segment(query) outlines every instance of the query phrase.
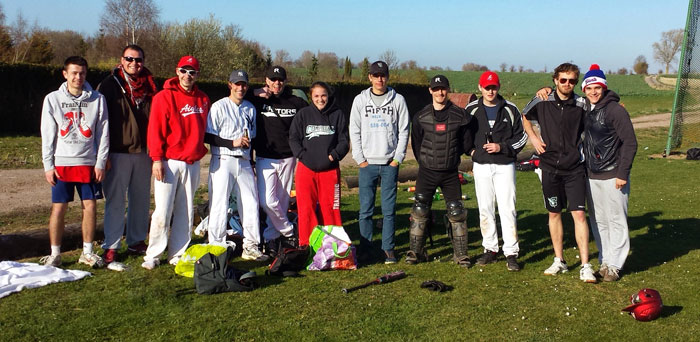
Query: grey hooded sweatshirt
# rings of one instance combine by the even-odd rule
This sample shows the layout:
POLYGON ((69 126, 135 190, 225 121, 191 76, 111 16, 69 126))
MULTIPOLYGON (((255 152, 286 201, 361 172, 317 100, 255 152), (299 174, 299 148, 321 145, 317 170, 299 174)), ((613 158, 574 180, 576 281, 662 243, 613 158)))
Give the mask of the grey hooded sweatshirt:
POLYGON ((105 169, 109 148, 108 112, 104 96, 95 90, 85 81, 82 94, 78 96, 74 96, 68 92, 66 81, 58 89, 48 94, 45 98, 43 103, 41 120, 42 156, 45 171, 53 170, 57 166, 94 166, 101 169, 105 169))
POLYGON ((400 163, 404 160, 408 141, 410 120, 407 106, 404 97, 396 92, 393 88, 389 87, 387 91, 387 95, 381 106, 376 106, 371 97, 371 88, 366 89, 356 96, 353 102, 350 115, 349 130, 352 147, 352 157, 359 164, 366 161, 370 164, 387 164, 394 160, 400 163))

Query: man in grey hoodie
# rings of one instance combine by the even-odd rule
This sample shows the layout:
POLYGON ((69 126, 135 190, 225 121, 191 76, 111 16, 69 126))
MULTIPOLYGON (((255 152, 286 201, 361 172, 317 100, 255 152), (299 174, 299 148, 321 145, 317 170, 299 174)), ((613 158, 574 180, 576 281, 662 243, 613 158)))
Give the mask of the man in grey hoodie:
POLYGON ((82 206, 83 252, 79 258, 78 262, 94 267, 104 267, 103 259, 92 251, 96 222, 96 200, 102 198, 101 183, 104 179, 109 147, 109 136, 107 107, 104 96, 94 90, 85 79, 88 67, 86 59, 78 56, 72 56, 65 59, 63 75, 66 80, 59 88, 46 96, 43 103, 41 121, 42 155, 46 181, 52 186, 52 207, 49 222, 49 234, 52 254, 41 259, 41 263, 48 266, 58 266, 62 265, 60 251, 62 237, 65 226, 64 218, 69 202, 73 201, 76 189, 81 200, 82 206))
POLYGON ((360 259, 370 259, 373 228, 372 218, 378 181, 381 178, 381 202, 383 218, 382 231, 382 249, 385 255, 385 263, 389 264, 397 261, 394 249, 395 228, 394 223, 398 169, 405 156, 408 140, 410 119, 405 99, 393 89, 387 86, 389 72, 387 64, 382 61, 376 61, 370 67, 368 78, 373 85, 356 96, 353 102, 350 115, 349 130, 352 147, 352 156, 359 166, 359 191, 360 203, 359 222, 361 238, 360 243, 360 259))

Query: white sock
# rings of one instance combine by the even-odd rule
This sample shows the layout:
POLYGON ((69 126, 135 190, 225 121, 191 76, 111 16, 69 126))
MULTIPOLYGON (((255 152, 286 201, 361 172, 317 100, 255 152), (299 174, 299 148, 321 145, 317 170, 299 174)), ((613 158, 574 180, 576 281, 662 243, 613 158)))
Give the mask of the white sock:
POLYGON ((89 254, 93 253, 93 243, 91 242, 83 242, 83 254, 89 254))
POLYGON ((60 245, 57 246, 51 245, 51 256, 58 256, 60 255, 61 247, 60 245))

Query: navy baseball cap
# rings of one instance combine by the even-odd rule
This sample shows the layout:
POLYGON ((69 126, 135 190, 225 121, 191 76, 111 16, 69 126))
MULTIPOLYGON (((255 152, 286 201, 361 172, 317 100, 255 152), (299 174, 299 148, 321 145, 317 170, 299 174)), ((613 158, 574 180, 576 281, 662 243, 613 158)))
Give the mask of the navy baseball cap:
POLYGON ((248 74, 243 70, 235 70, 230 74, 229 78, 229 82, 236 84, 236 83, 241 82, 245 82, 247 85, 249 81, 248 74))

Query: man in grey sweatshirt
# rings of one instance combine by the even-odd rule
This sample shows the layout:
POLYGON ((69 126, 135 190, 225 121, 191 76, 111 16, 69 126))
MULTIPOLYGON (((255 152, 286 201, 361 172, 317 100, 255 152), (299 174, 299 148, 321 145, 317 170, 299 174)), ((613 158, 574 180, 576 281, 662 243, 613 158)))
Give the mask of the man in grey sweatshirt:
POLYGON ((387 86, 389 72, 387 64, 382 61, 376 61, 370 67, 368 78, 373 85, 356 96, 353 102, 350 115, 349 130, 352 147, 352 156, 359 166, 359 191, 360 203, 359 222, 361 238, 359 258, 366 261, 370 259, 373 228, 372 218, 378 182, 381 178, 381 202, 383 218, 382 231, 382 249, 385 255, 385 264, 397 262, 394 250, 394 239, 395 231, 394 220, 397 189, 396 185, 399 166, 405 157, 408 140, 410 119, 405 99, 393 89, 387 86))
POLYGON ((79 258, 78 262, 94 267, 104 267, 103 259, 93 252, 93 241, 96 223, 96 200, 102 198, 101 182, 104 178, 109 146, 108 112, 104 96, 94 90, 85 79, 88 67, 85 59, 76 55, 65 59, 63 75, 66 80, 59 88, 46 96, 43 103, 41 120, 42 154, 46 180, 52 187, 52 207, 49 222, 49 234, 52 254, 41 259, 41 263, 48 266, 61 266, 60 246, 65 225, 64 219, 69 202, 73 201, 76 189, 82 203, 83 252, 79 258))

